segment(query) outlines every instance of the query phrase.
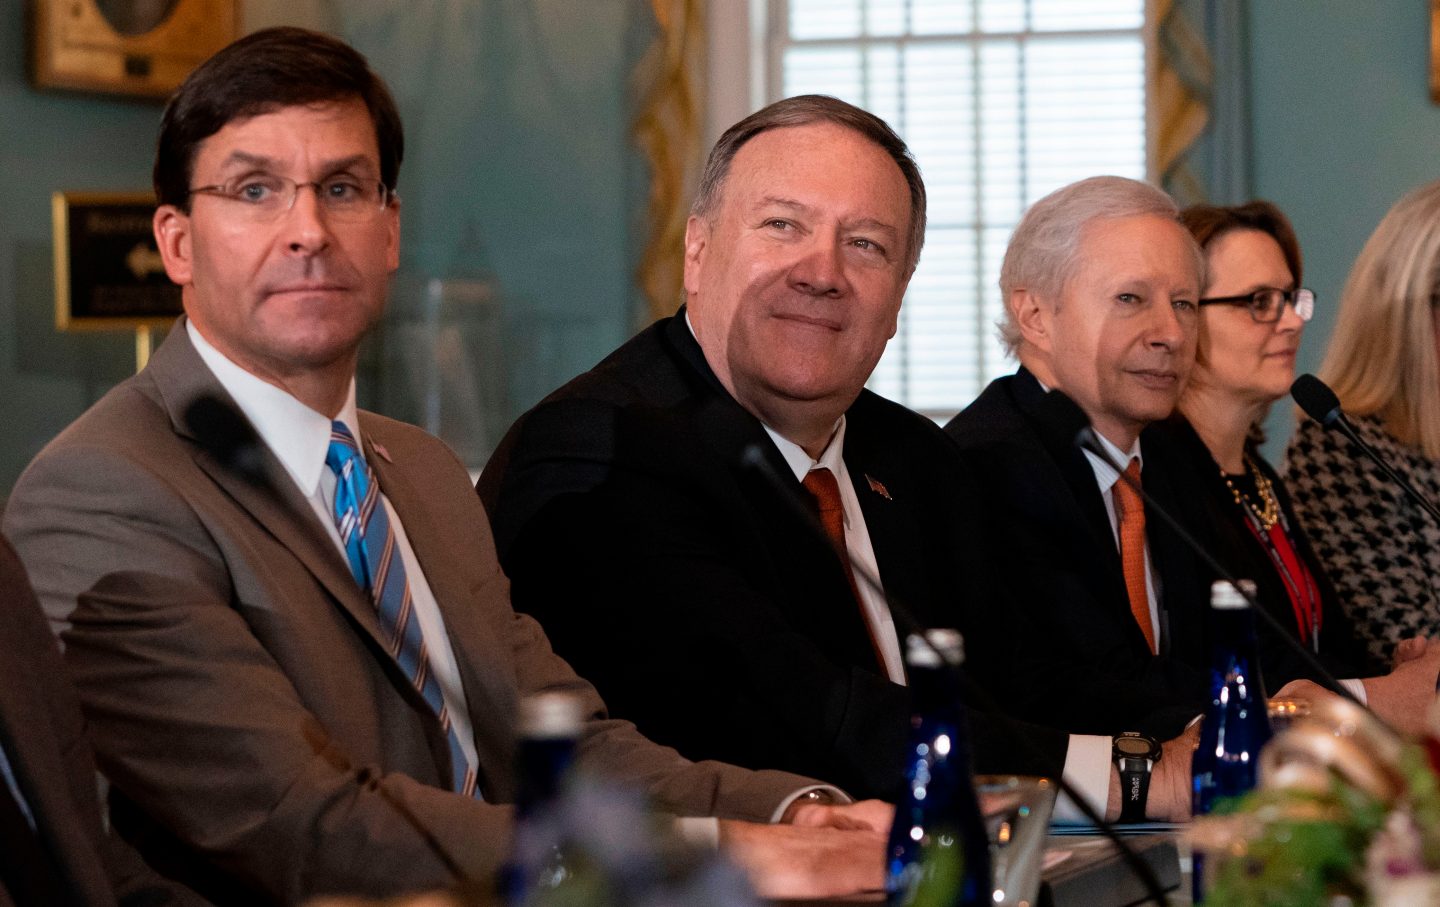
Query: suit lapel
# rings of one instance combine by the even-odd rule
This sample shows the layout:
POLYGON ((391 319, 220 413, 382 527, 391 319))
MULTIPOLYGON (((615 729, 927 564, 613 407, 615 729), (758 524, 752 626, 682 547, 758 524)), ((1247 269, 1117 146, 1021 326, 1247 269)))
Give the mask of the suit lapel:
POLYGON ((861 510, 886 598, 897 600, 915 614, 914 606, 922 600, 916 585, 921 575, 922 556, 925 546, 912 508, 915 502, 907 499, 908 476, 892 476, 887 468, 887 439, 871 439, 867 432, 862 403, 857 403, 847 415, 844 457, 852 486, 861 510), (871 440, 879 440, 879 447, 873 444, 871 440))
POLYGON ((255 481, 225 463, 215 452, 216 439, 204 436, 207 431, 191 425, 186 413, 192 403, 207 396, 219 401, 245 424, 246 433, 253 438, 253 429, 190 343, 181 318, 151 359, 147 370, 156 385, 175 432, 193 443, 193 456, 198 466, 247 514, 307 568, 382 653, 389 649, 373 604, 358 585, 312 509, 268 447, 255 437, 262 481, 255 481))
POLYGON ((1046 393, 1037 380, 1022 366, 1011 385, 1016 405, 1031 424, 1042 445, 1055 465, 1060 481, 1056 484, 1063 487, 1067 493, 1051 493, 1055 505, 1066 511, 1066 520, 1082 526, 1102 561, 1118 577, 1122 576, 1119 554, 1109 517, 1092 468, 1084 453, 1067 439, 1054 438, 1044 425, 1041 405, 1046 393))
POLYGON ((475 561, 478 553, 458 549, 438 518, 432 517, 424 496, 408 478, 406 462, 393 460, 381 434, 380 423, 361 414, 366 458, 384 494, 402 522, 407 539, 441 613, 466 698, 479 765, 483 774, 489 767, 508 766, 512 758, 513 741, 507 734, 489 732, 498 725, 492 716, 510 714, 516 706, 508 681, 494 670, 494 666, 509 664, 509 653, 499 650, 493 627, 485 626, 483 610, 475 606, 476 584, 485 580, 460 566, 475 561))
POLYGON ((814 512, 815 505, 757 418, 742 407, 719 382, 686 324, 683 308, 666 327, 665 339, 681 361, 681 370, 695 394, 689 417, 692 432, 709 457, 715 457, 737 486, 714 491, 741 500, 753 519, 762 542, 751 547, 757 557, 764 558, 765 569, 787 586, 805 586, 794 579, 799 575, 813 580, 813 592, 803 596, 807 602, 787 601, 792 608, 818 608, 813 610, 793 610, 790 617, 798 621, 823 621, 808 632, 829 637, 850 662, 879 672, 869 633, 857 603, 837 613, 834 602, 855 601, 840 563, 814 517, 805 517, 805 511, 814 512))

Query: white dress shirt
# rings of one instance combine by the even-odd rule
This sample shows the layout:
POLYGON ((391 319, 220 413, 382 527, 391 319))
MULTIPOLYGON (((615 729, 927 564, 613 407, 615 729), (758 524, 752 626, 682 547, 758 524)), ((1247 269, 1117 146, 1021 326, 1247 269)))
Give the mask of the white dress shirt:
MULTIPOLYGON (((198 354, 232 398, 311 505, 348 571, 348 560, 332 513, 337 479, 325 462, 331 436, 331 419, 305 405, 285 391, 253 375, 223 355, 208 342, 191 321, 186 320, 187 333, 198 354)), ((457 738, 472 766, 479 766, 466 699, 440 610, 407 537, 403 524, 383 492, 380 498, 387 512, 410 587, 415 618, 420 626, 432 672, 436 678, 457 738)), ((353 377, 345 404, 337 419, 348 427, 360 450, 364 450, 356 409, 353 377)))

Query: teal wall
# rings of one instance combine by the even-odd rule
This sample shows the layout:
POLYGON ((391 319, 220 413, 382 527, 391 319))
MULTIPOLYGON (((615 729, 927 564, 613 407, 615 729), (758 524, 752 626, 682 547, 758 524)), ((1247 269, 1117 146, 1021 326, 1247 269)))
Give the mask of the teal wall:
MULTIPOLYGON (((1293 218, 1304 251, 1306 283, 1318 293, 1317 313, 1306 334, 1298 363, 1301 371, 1318 370, 1333 325, 1340 292, 1352 262, 1384 213, 1399 196, 1421 183, 1440 178, 1440 108, 1430 101, 1428 91, 1429 8, 1423 0, 1251 0, 1250 9, 1254 187, 1257 195, 1274 201, 1293 218)), ((1272 435, 1290 432, 1290 407, 1281 405, 1272 417, 1272 435)))
POLYGON ((0 0, 0 185, 4 200, 0 205, 0 500, 33 454, 103 392, 134 369, 134 336, 59 334, 55 333, 50 197, 53 190, 147 190, 159 105, 34 92, 26 82, 22 0, 0 0))
MULTIPOLYGON (((634 329, 639 305, 631 273, 638 245, 645 176, 628 138, 634 88, 631 71, 652 31, 644 0, 376 0, 255 2, 248 26, 284 21, 329 25, 365 51, 396 90, 411 142, 402 178, 404 274, 414 277, 486 277, 493 280, 505 311, 504 361, 482 363, 478 380, 505 383, 504 407, 511 416, 603 356, 634 329)), ((1255 0, 1249 4, 1255 191, 1291 213, 1306 251, 1308 282, 1322 301, 1302 349, 1301 368, 1313 371, 1323 354, 1344 276, 1365 238, 1391 203, 1405 190, 1440 175, 1440 109, 1428 99, 1428 7, 1422 0, 1255 0)), ((0 210, 0 464, 0 497, 40 446, 131 370, 134 349, 128 336, 58 335, 51 326, 53 299, 49 198, 53 190, 146 188, 159 106, 33 91, 24 80, 21 0, 0 0, 0 172, 6 195, 0 210)), ((1272 434, 1289 432, 1288 406, 1272 419, 1272 434)))
POLYGON ((406 0, 349 0, 340 6, 340 30, 389 81, 406 120, 407 152, 400 188, 403 204, 402 273, 421 276, 489 276, 495 278, 506 314, 509 403, 513 416, 601 358, 630 334, 639 305, 632 277, 638 239, 635 215, 644 177, 630 139, 632 71, 652 30, 645 0, 406 0))
MULTIPOLYGON (((640 305, 632 279, 645 186, 644 169, 628 139, 633 89, 631 72, 654 28, 645 0, 287 0, 255 0, 247 9, 247 28, 283 23, 328 26, 358 46, 393 87, 406 123, 408 150, 401 176, 403 277, 483 277, 492 280, 504 311, 503 356, 477 363, 476 381, 505 384, 500 404, 511 417, 612 350, 633 330, 640 305)), ((22 468, 43 444, 134 368, 133 339, 128 335, 62 335, 54 332, 50 197, 53 190, 146 190, 160 105, 35 91, 25 81, 22 0, 0 0, 0 173, 6 201, 0 205, 0 467, 0 504, 22 468)), ((362 403, 377 403, 373 382, 386 380, 374 356, 361 382, 362 403)))

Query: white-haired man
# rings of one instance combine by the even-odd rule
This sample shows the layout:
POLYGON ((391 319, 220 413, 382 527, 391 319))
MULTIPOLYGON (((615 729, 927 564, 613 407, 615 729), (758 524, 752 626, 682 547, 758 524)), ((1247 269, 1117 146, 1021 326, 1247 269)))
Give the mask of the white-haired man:
MULTIPOLYGON (((1093 737, 1083 758, 1073 758, 1069 769, 1079 777, 1098 777, 1112 757, 1109 736, 1132 731, 1160 757, 1159 739, 1177 737, 1198 711, 1206 689, 1200 670, 1205 581, 1177 541, 1130 503, 1133 492, 1103 460, 1073 445, 1073 432, 1053 431, 1047 415, 1047 391, 1062 390, 1083 409, 1112 458, 1140 474, 1142 429, 1170 414, 1195 358, 1203 253, 1178 221, 1176 205, 1162 192, 1139 181, 1099 176, 1062 188, 1033 205, 1013 234, 1000 274, 1006 312, 1001 335, 1022 365, 1016 374, 998 380, 946 427, 964 451, 993 512, 1007 515, 995 529, 1003 542, 1002 570, 1017 587, 1018 625, 1033 637, 1009 700, 1022 716, 1093 737)), ((1188 734, 1165 746, 1151 796, 1173 800, 1189 777, 1188 734)), ((1146 473, 1145 484, 1162 501, 1174 493, 1170 484, 1146 473)), ((1124 818, 1140 818, 1146 805, 1142 796, 1126 799, 1124 818)))

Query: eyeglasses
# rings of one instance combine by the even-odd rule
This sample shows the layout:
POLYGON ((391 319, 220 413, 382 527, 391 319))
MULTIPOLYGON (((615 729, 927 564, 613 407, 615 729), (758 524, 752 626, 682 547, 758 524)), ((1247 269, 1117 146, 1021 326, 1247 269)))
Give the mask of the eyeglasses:
POLYGON ((1275 323, 1281 318, 1286 303, 1292 304, 1297 315, 1304 322, 1308 322, 1313 316, 1316 297, 1312 290, 1300 288, 1290 291, 1266 287, 1249 294, 1201 299, 1198 304, 1202 306, 1216 304, 1243 306, 1248 309, 1253 320, 1259 323, 1275 323))
POLYGON ((191 187, 188 193, 209 195, 239 203, 239 210, 257 222, 273 221, 293 209, 300 187, 310 187, 314 189, 318 203, 327 216, 337 222, 360 222, 368 220, 385 208, 396 194, 381 182, 361 180, 349 175, 332 176, 320 181, 298 182, 283 176, 268 174, 253 174, 222 184, 191 187))

